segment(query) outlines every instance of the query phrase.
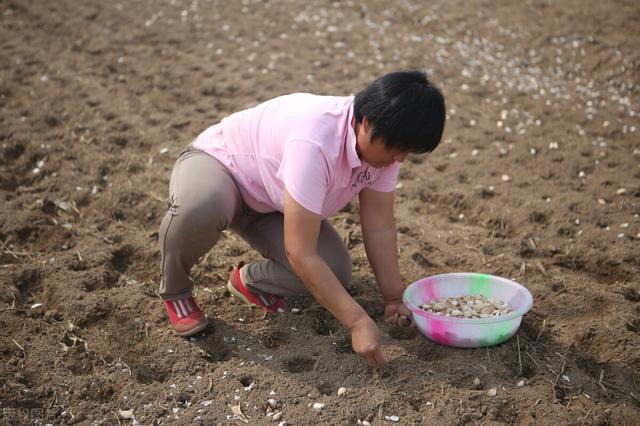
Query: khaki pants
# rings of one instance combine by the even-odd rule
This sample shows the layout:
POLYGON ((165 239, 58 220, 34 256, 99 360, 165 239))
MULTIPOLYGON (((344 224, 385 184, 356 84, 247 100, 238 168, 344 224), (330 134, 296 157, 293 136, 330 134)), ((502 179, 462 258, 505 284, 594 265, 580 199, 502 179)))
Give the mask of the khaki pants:
MULTIPOLYGON (((285 296, 308 294, 305 286, 293 271, 285 253, 284 244, 284 215, 279 212, 262 214, 252 210, 242 200, 236 182, 227 169, 213 157, 192 147, 187 147, 181 154, 172 171, 170 182, 170 199, 171 205, 160 226, 159 237, 161 252, 161 281, 159 294, 163 299, 174 300, 190 296, 193 288, 189 273, 192 266, 217 243, 221 231, 228 228, 240 236, 266 259, 246 264, 241 270, 241 278, 250 291, 285 296)), ((322 220, 318 242, 318 252, 345 286, 351 280, 351 259, 339 235, 327 220, 322 220)))

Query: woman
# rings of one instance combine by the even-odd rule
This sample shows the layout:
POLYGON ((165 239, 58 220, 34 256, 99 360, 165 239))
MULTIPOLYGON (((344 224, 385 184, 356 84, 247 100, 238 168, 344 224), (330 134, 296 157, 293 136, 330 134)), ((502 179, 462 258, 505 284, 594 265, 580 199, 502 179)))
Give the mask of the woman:
POLYGON ((241 301, 273 313, 285 308, 283 297, 309 293, 351 331, 353 349, 377 367, 387 362, 380 348, 379 328, 344 288, 351 278, 351 260, 342 240, 327 219, 347 204, 355 195, 359 196, 361 225, 366 252, 383 297, 386 321, 400 326, 410 314, 402 302, 403 286, 398 266, 395 222, 393 216, 394 191, 400 165, 410 153, 430 153, 441 141, 445 120, 444 97, 422 71, 411 70, 386 74, 354 97, 333 97, 299 93, 278 97, 250 109, 233 114, 203 132, 180 156, 172 172, 170 186, 171 206, 160 227, 160 241, 162 258, 160 295, 164 300, 171 326, 181 336, 193 335, 206 327, 207 320, 191 295, 193 286, 188 274, 194 263, 215 245, 222 230, 229 228, 244 239, 266 259, 233 268, 227 284, 230 292, 241 301))

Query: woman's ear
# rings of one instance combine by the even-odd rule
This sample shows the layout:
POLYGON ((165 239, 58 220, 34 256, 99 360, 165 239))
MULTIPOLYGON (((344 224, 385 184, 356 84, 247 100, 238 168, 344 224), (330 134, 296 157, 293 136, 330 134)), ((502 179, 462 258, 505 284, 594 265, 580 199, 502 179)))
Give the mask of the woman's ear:
POLYGON ((371 128, 371 126, 369 122, 368 121, 366 116, 363 116, 362 124, 364 133, 365 132, 369 132, 371 128))

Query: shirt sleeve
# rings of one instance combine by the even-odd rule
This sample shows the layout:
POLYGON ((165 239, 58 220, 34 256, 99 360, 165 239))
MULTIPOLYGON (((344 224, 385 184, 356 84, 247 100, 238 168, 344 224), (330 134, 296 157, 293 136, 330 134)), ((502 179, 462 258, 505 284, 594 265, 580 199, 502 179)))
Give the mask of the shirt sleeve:
POLYGON ((390 192, 394 191, 397 184, 398 176, 400 168, 400 162, 394 162, 391 166, 385 167, 379 177, 373 183, 369 185, 369 188, 375 191, 382 192, 390 192))
POLYGON ((283 183, 292 198, 306 209, 317 214, 321 214, 324 201, 328 190, 329 174, 329 168, 325 156, 317 145, 310 142, 298 140, 293 140, 286 143, 282 161, 276 175, 283 183))

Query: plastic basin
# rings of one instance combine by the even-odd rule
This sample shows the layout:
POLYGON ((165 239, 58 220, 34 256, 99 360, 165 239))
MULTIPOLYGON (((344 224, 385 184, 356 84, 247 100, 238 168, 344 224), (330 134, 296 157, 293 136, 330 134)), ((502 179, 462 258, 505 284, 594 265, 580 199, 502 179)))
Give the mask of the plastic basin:
POLYGON ((438 343, 454 347, 471 348, 490 346, 504 342, 515 334, 525 313, 529 311, 533 303, 532 295, 524 286, 514 281, 496 276, 477 273, 449 273, 427 277, 408 285, 403 294, 403 303, 411 310, 414 323, 427 338, 438 343), (492 298, 507 302, 515 311, 503 316, 484 318, 462 318, 448 317, 424 311, 420 306, 434 299, 465 296, 463 295, 483 295, 487 298, 492 298))

